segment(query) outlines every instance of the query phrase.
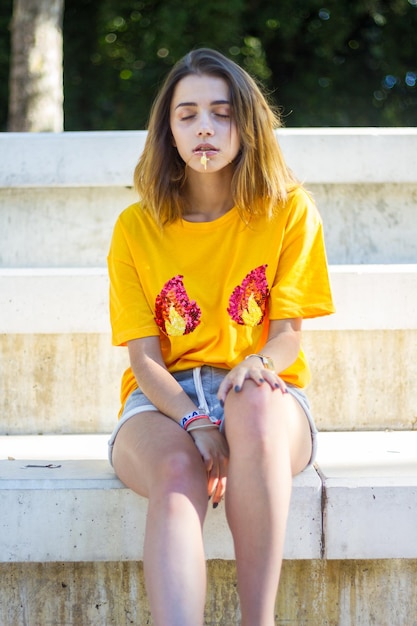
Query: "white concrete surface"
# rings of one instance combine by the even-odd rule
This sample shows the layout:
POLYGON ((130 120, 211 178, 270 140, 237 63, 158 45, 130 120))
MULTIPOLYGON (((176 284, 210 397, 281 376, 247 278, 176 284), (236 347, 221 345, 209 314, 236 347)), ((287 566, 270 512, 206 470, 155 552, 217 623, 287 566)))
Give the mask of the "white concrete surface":
MULTIPOLYGON (((130 204, 137 200, 137 193, 128 187, 104 186, 100 187, 72 187, 0 188, 0 266, 10 268, 41 267, 104 267, 114 224, 119 214, 130 204)), ((307 184, 323 218, 328 257, 330 264, 360 264, 417 263, 416 245, 417 235, 417 181, 413 184, 382 183, 378 184, 307 184)))
POLYGON ((304 321, 303 327, 307 330, 375 330, 380 329, 389 330, 417 328, 417 265, 385 265, 336 265, 329 268, 332 289, 336 310, 334 315, 304 321))
MULTIPOLYGON (((60 433, 88 433, 111 432, 120 406, 120 381, 122 373, 128 365, 127 349, 112 347, 109 333, 97 334, 60 334, 0 334, 0 434, 14 435, 60 433)), ((312 382, 307 391, 319 429, 325 431, 338 430, 413 430, 416 424, 417 386, 417 329, 405 331, 304 331, 303 344, 312 372, 312 382)))
MULTIPOLYGON (((4 187, 91 186, 131 185, 133 169, 143 148, 146 135, 146 131, 109 131, 105 132, 25 133, 0 133, 0 185, 4 187)), ((400 183, 417 181, 413 158, 417 151, 417 128, 305 128, 299 129, 282 129, 277 132, 285 157, 298 176, 308 183, 348 182, 353 183, 391 182, 400 183), (343 159, 335 158, 343 153, 343 159)))
POLYGON ((40 187, 36 188, 0 188, 0 266, 13 268, 72 267, 101 267, 105 266, 113 228, 119 214, 129 205, 137 200, 137 194, 131 189, 120 187, 99 187, 63 188, 40 187))
POLYGON ((108 295, 109 287, 107 273, 105 268, 41 269, 0 269, 0 333, 44 333, 48 334, 63 333, 110 332, 110 325, 108 307, 108 295))
MULTIPOLYGON (((42 436, 34 435, 0 436, 0 461, 30 459, 34 461, 49 461, 54 462, 58 460, 92 460, 107 461, 107 443, 109 438, 110 434, 82 434, 48 435, 42 436)), ((41 471, 41 476, 45 474, 41 471)))
POLYGON ((326 478, 324 484, 326 503, 323 526, 325 539, 325 559, 356 559, 417 558, 417 541, 416 537, 417 517, 417 474, 406 476, 398 476, 394 473, 392 477, 334 478, 326 478))
MULTIPOLYGON (((16 268, 35 267, 104 267, 114 223, 119 213, 138 198, 132 187, 133 170, 144 143, 145 131, 124 132, 42 134, 0 133, 0 267, 16 268)), ((358 264, 417 263, 415 243, 417 236, 417 177, 414 166, 417 141, 416 129, 343 129, 283 129, 279 134, 286 158, 294 171, 312 193, 323 218, 330 264, 358 264)))
POLYGON ((128 186, 132 185, 134 167, 143 149, 146 135, 145 131, 128 132, 112 131, 106 132, 26 133, 0 133, 0 152, 2 156, 0 168, 0 185, 4 187, 25 187, 74 186, 87 187, 119 185, 128 186))
MULTIPOLYGON (((133 169, 144 144, 145 132, 120 132, 44 134, 0 133, 0 326, 6 356, 3 364, 9 373, 3 393, 3 421, 14 433, 30 411, 31 432, 50 432, 48 406, 57 414, 53 394, 58 389, 65 407, 74 405, 75 382, 100 355, 104 377, 111 370, 101 343, 108 341, 107 278, 104 266, 112 227, 118 213, 135 198, 132 182, 133 169), (71 367, 56 373, 54 352, 72 359, 71 367), (31 388, 30 402, 15 410, 24 386, 31 388), (39 362, 36 369, 29 353, 31 347, 39 362), (65 376, 65 388, 56 383, 65 376), (41 340, 29 343, 32 336, 41 340)), ((287 161, 314 194, 324 221, 337 314, 304 323, 307 332, 325 342, 328 362, 312 358, 313 367, 320 364, 317 391, 313 397, 322 412, 334 415, 334 402, 320 386, 320 371, 332 371, 342 393, 362 397, 363 423, 374 427, 376 413, 393 413, 390 422, 395 428, 415 426, 413 356, 415 352, 417 266, 416 241, 417 176, 415 168, 417 128, 405 129, 283 129, 277 133, 287 161), (346 344, 350 342, 360 359, 351 359, 346 367, 346 344), (389 359, 395 375, 385 376, 384 359, 389 359), (403 367, 408 370, 399 382, 395 376, 403 367), (366 404, 370 384, 374 392, 366 404)), ((120 484, 106 461, 106 435, 0 437, 0 561, 56 561, 127 560, 140 558, 147 504, 120 484), (59 460, 60 469, 22 468, 26 461, 59 460)), ((416 431, 367 433, 321 433, 317 472, 310 470, 295 480, 285 556, 290 559, 352 559, 417 558, 417 448, 416 431)), ((232 544, 222 507, 209 513, 205 533, 208 558, 233 558, 232 544)), ((81 419, 97 433, 93 404, 103 424, 103 409, 90 392, 88 414, 81 419)), ((356 420, 345 409, 336 425, 355 428, 356 420)), ((70 415, 66 428, 75 430, 70 415)))
MULTIPOLYGON (((108 435, 89 436, 0 437, 0 494, 3 512, 0 518, 0 562, 97 561, 141 560, 143 556, 143 542, 146 518, 147 501, 122 486, 106 459, 108 435), (24 468, 28 464, 48 464, 52 462, 60 468, 24 468)), ((290 559, 304 559, 321 558, 321 482, 315 469, 311 468, 295 479, 284 556, 290 559)), ((232 540, 222 504, 215 511, 210 507, 204 530, 206 553, 208 559, 219 558, 229 560, 234 558, 232 540)))
MULTIPOLYGON (((0 527, 0 561, 77 561, 141 559, 147 501, 134 495, 118 481, 106 459, 108 434, 89 436, 0 437, 0 488, 2 504, 0 527), (58 468, 25 468, 26 463, 44 464, 53 462, 62 466, 58 468)), ((325 558, 330 559, 358 559, 417 558, 417 542, 414 535, 417 522, 417 431, 407 432, 370 432, 320 433, 316 471, 312 468, 295 478, 284 558, 295 559, 325 558)), ((216 511, 210 509, 205 530, 207 558, 233 559, 232 541, 221 505, 216 511)))
MULTIPOLYGON (((415 263, 417 259, 416 243, 417 237, 417 222, 415 218, 417 209, 417 179, 415 184, 375 183, 352 184, 344 183, 336 184, 308 185, 322 217, 323 221, 328 259, 331 264, 384 264, 415 263)), ((337 157, 344 161, 344 154, 340 153, 337 157)))
MULTIPOLYGON (((66 433, 88 433, 103 432, 112 428, 120 405, 119 396, 120 378, 127 365, 127 351, 111 345, 108 305, 108 284, 106 270, 102 268, 49 269, 0 269, 0 411, 2 416, 0 430, 1 434, 66 433)), ((416 421, 417 331, 416 299, 417 289, 417 266, 367 266, 332 266, 330 270, 337 311, 335 315, 305 321, 303 343, 312 371, 312 383, 307 391, 319 426, 322 430, 413 429, 416 421), (335 412, 335 393, 338 407, 335 412)))
MULTIPOLYGON (((104 268, 78 268, 16 269, 0 268, 0 333, 46 333, 103 333, 110 332, 108 309, 108 284, 107 273, 104 268)), ((404 330, 417 328, 417 265, 388 265, 330 266, 330 274, 337 314, 304 321, 305 330, 404 330)))
POLYGON ((323 533, 324 537, 324 556, 328 559, 354 559, 417 558, 417 431, 407 432, 321 433, 320 438, 320 454, 318 460, 319 471, 323 481, 324 501, 323 533))

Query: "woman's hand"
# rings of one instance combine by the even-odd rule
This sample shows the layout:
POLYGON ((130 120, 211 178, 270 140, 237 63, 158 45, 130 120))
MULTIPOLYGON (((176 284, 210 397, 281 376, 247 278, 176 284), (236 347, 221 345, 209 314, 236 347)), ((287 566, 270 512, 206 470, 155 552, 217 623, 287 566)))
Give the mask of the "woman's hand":
POLYGON ((222 381, 217 394, 220 402, 224 403, 227 395, 232 389, 236 392, 240 392, 246 380, 251 380, 259 386, 265 384, 269 385, 272 390, 279 390, 286 394, 287 388, 285 383, 276 372, 282 372, 290 366, 296 359, 300 351, 302 318, 290 318, 278 320, 270 320, 267 343, 262 347, 262 352, 272 358, 275 365, 276 371, 266 369, 261 359, 255 354, 243 360, 230 371, 222 381))
POLYGON ((189 433, 193 439, 196 446, 200 453, 206 468, 208 480, 208 496, 213 498, 213 506, 215 509, 224 495, 226 487, 227 471, 229 452, 228 445, 226 439, 217 427, 213 426, 208 428, 202 428, 190 430, 189 433))
POLYGON ((246 380, 251 380, 259 386, 264 384, 268 384, 272 390, 281 390, 282 393, 286 393, 287 390, 285 382, 279 377, 275 371, 267 369, 263 366, 262 360, 258 356, 253 355, 240 363, 231 370, 225 377, 219 387, 217 396, 224 405, 227 395, 232 389, 236 392, 240 392, 246 380))

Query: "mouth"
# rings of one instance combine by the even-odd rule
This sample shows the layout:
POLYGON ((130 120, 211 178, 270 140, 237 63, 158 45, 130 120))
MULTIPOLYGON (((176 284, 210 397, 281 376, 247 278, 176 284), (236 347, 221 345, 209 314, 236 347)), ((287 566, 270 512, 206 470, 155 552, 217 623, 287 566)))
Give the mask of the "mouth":
POLYGON ((193 151, 194 155, 201 156, 205 155, 208 157, 212 156, 218 153, 220 151, 212 145, 210 144, 199 144, 193 151))

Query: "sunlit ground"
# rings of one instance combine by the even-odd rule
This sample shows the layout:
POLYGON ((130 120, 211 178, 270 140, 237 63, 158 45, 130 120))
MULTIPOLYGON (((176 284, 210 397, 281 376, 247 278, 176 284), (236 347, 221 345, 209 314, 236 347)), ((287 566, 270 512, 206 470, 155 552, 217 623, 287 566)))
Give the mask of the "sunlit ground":
POLYGON ((317 459, 317 464, 324 476, 333 478, 338 477, 414 477, 417 481, 417 431, 393 431, 389 432, 332 432, 319 434, 319 449, 317 459))

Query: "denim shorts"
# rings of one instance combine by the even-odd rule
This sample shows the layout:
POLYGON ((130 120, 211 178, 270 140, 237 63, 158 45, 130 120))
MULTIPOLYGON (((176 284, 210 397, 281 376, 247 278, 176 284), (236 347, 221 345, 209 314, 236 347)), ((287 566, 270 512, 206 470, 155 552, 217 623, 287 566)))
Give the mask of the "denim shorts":
MULTIPOLYGON (((221 382, 229 370, 222 369, 209 366, 203 366, 188 370, 173 373, 174 378, 178 381, 183 389, 198 407, 222 422, 220 428, 222 431, 224 419, 224 411, 217 397, 217 392, 221 382)), ((112 450, 117 435, 122 425, 133 416, 143 412, 158 410, 138 387, 128 397, 119 421, 114 429, 109 441, 109 460, 112 464, 112 450)), ((312 442, 312 454, 307 467, 313 464, 317 450, 317 431, 307 397, 301 389, 287 383, 288 392, 296 399, 306 414, 310 427, 312 442)))

